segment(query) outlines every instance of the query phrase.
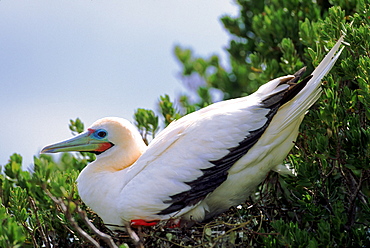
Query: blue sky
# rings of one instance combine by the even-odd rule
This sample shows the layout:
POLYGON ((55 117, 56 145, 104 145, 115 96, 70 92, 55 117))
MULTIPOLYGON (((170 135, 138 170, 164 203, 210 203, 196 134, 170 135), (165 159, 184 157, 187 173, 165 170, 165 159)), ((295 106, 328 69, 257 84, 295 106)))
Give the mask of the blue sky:
POLYGON ((4 165, 12 153, 22 154, 25 167, 29 165, 43 146, 71 137, 68 127, 69 120, 80 117, 87 127, 97 119, 108 116, 118 116, 131 120, 135 109, 140 108, 154 108, 160 95, 167 94, 174 97, 184 90, 178 76, 180 68, 173 55, 173 49, 176 44, 192 48, 199 55, 206 56, 212 54, 224 56, 229 37, 218 18, 225 14, 236 15, 238 9, 231 0, 179 0, 79 1, 40 1, 0 1, 0 127, 1 131, 0 148, 0 165, 4 165))

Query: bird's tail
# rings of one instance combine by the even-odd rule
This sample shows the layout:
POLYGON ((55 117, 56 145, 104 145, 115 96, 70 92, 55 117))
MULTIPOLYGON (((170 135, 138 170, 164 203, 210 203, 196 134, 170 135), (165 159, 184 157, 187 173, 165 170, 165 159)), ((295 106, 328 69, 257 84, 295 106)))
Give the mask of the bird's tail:
POLYGON ((307 110, 317 101, 320 96, 322 91, 321 87, 321 81, 324 76, 329 72, 339 57, 344 47, 339 50, 344 37, 342 36, 317 67, 312 73, 310 78, 303 89, 291 100, 279 110, 285 119, 282 125, 279 129, 282 130, 293 122, 298 118, 302 118, 307 110))

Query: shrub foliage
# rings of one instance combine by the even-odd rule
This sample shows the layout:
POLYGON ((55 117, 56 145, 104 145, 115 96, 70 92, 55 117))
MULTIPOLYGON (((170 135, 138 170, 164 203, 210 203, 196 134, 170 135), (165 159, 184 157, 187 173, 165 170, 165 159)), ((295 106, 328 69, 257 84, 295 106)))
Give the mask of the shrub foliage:
MULTIPOLYGON (((237 0, 240 12, 237 17, 225 16, 220 19, 231 38, 227 47, 228 63, 223 65, 218 56, 203 57, 195 56, 191 49, 175 47, 174 52, 181 67, 183 80, 189 91, 174 102, 166 95, 160 97, 159 104, 161 119, 153 110, 138 109, 134 115, 135 121, 144 139, 148 142, 153 138, 161 125, 166 125, 182 116, 212 103, 216 95, 226 99, 247 95, 253 92, 262 84, 276 77, 293 73, 305 65, 310 72, 318 64, 342 33, 346 34, 345 41, 349 44, 332 70, 323 83, 323 93, 319 101, 311 108, 302 125, 295 147, 286 159, 297 171, 297 176, 282 176, 271 172, 250 198, 242 205, 232 209, 208 223, 200 223, 188 229, 168 229, 162 225, 135 231, 142 241, 133 241, 127 233, 112 233, 104 226, 99 217, 81 202, 75 184, 79 171, 95 158, 90 153, 63 154, 57 162, 51 156, 43 155, 34 158, 34 167, 32 171, 22 171, 22 157, 17 154, 12 155, 0 175, 0 247, 107 247, 141 245, 149 247, 342 247, 370 247, 370 208, 369 204, 370 190, 370 129, 370 3, 366 0, 328 0, 316 1, 294 0, 267 0, 263 1, 237 0)), ((74 133, 83 132, 84 124, 78 119, 70 122, 70 130, 74 133)))

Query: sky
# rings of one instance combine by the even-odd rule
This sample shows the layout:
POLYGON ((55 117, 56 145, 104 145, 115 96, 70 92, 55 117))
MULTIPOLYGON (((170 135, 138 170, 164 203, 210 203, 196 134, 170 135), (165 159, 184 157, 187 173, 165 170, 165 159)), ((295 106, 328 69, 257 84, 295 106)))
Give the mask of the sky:
POLYGON ((98 119, 109 116, 117 116, 133 121, 134 111, 138 108, 155 109, 160 95, 169 94, 172 99, 184 91, 179 75, 181 68, 172 53, 175 45, 193 49, 197 55, 206 56, 216 54, 226 58, 225 49, 230 37, 218 19, 225 14, 236 16, 237 8, 233 0, 147 0, 107 1, 89 0, 67 1, 63 0, 53 1, 40 0, 20 1, 0 1, 0 128, 1 132, 0 147, 0 165, 5 165, 11 154, 16 153, 23 155, 23 167, 31 164, 35 155, 46 145, 72 137, 68 127, 69 120, 79 118, 88 126, 98 119))

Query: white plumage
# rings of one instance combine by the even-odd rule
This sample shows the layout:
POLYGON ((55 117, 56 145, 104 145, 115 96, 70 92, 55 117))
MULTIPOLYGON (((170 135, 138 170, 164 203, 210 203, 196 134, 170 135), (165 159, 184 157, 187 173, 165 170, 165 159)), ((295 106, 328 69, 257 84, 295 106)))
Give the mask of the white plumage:
POLYGON ((273 80, 260 87, 255 93, 249 96, 216 103, 186 116, 172 123, 155 138, 147 148, 135 127, 126 120, 119 118, 105 118, 97 121, 84 133, 70 140, 45 147, 41 152, 90 151, 98 153, 96 161, 90 164, 82 171, 77 180, 79 193, 83 201, 89 206, 108 224, 121 226, 126 222, 140 220, 146 222, 180 218, 184 220, 203 221, 245 201, 270 170, 286 173, 288 169, 281 164, 291 148, 298 134, 298 129, 306 112, 319 97, 321 92, 320 81, 332 67, 343 49, 339 50, 343 37, 341 38, 315 70, 310 78, 304 79, 300 84, 296 84, 304 70, 299 71, 294 75, 285 76, 273 80))

